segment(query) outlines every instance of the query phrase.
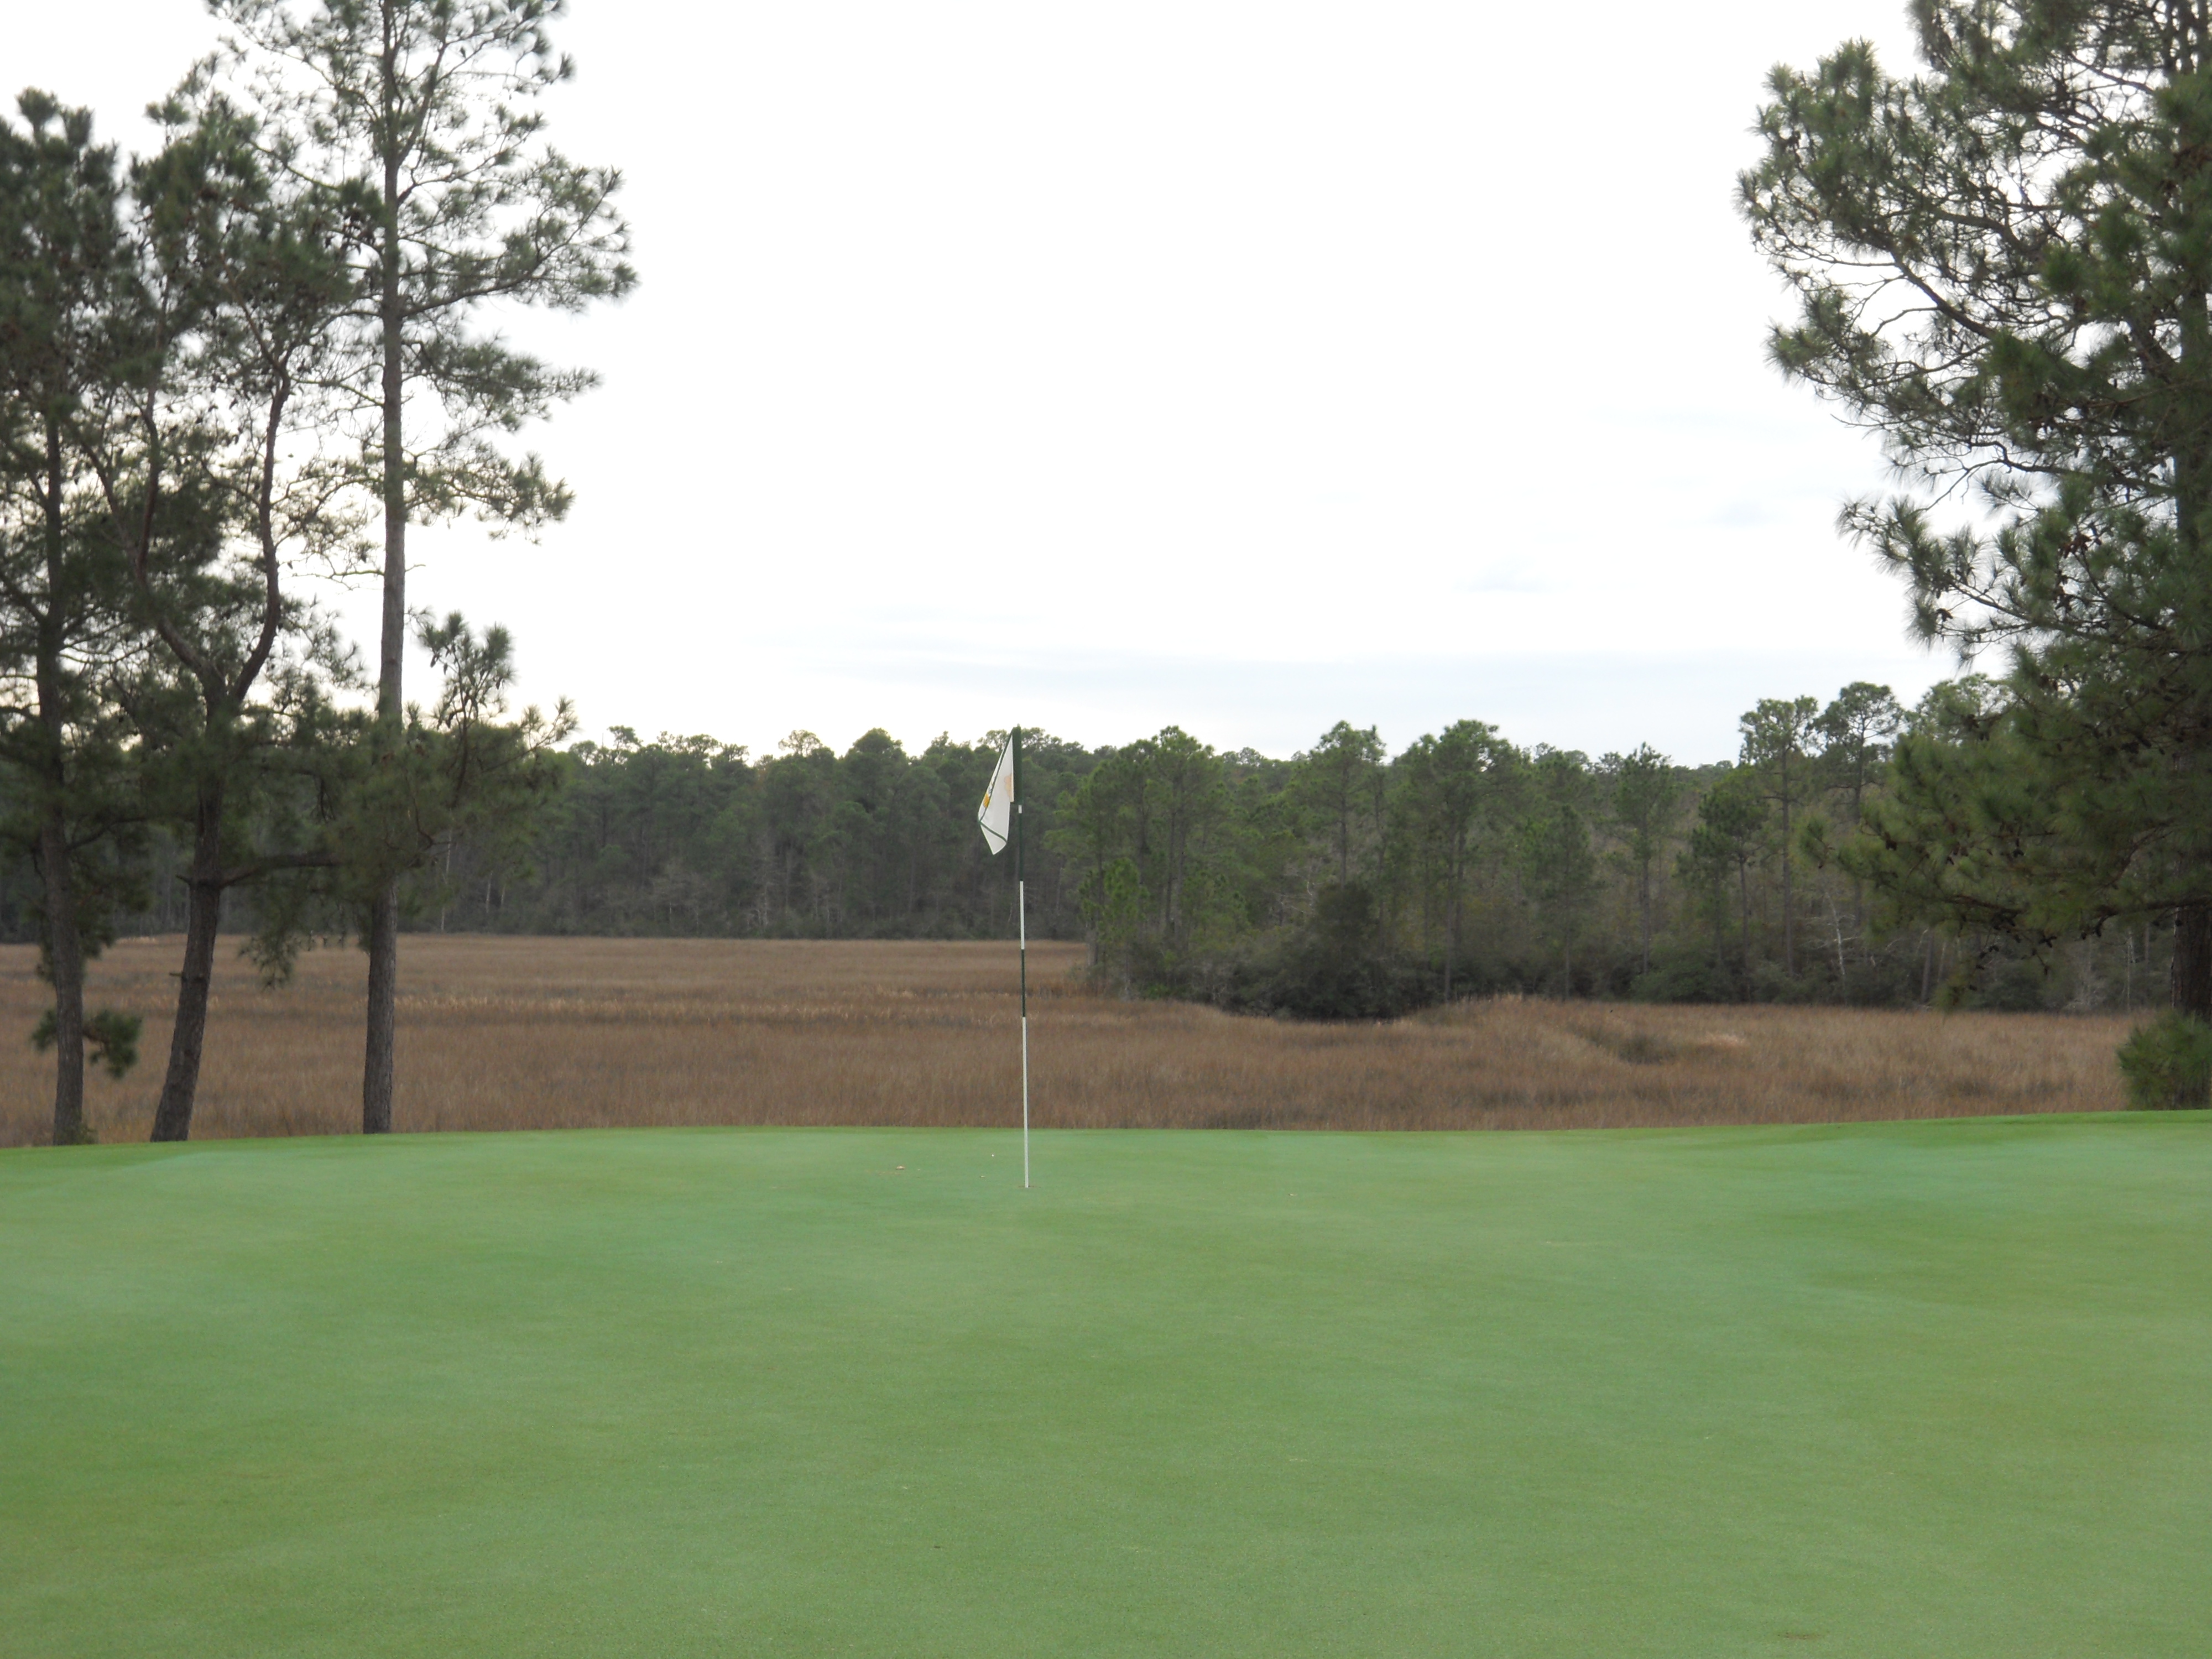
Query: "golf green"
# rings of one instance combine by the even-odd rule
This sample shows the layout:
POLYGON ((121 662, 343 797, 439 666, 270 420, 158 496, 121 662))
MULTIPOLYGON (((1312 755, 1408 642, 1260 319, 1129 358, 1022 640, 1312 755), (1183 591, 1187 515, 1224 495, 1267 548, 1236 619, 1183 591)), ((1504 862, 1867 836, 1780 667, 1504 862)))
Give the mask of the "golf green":
POLYGON ((1168 1132, 1042 1134, 1034 1191, 1021 1191, 1017 1137, 965 1131, 644 1131, 266 1142, 0 1152, 0 1656, 1012 1655, 1984 1656, 2202 1655, 2212 1601, 2212 1119, 2184 1114, 1749 1130, 1439 1135, 1168 1132))

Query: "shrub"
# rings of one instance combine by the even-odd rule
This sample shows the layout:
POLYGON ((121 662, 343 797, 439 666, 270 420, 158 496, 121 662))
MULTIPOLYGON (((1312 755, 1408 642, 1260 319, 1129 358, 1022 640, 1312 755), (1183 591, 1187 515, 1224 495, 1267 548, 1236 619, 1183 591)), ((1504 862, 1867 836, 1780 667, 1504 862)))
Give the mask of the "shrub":
POLYGON ((1399 957, 1384 947, 1372 892, 1361 883, 1327 888, 1318 894, 1313 915, 1306 923, 1238 965, 1215 999, 1236 1010, 1317 1020, 1375 1020, 1395 1018, 1437 1000, 1437 984, 1424 965, 1399 957))
POLYGON ((2212 1024, 2179 1012, 2169 1012, 2134 1031, 2118 1050, 2117 1057, 2131 1106, 2137 1109, 2172 1109, 2204 1107, 2212 1097, 2212 1024))
POLYGON ((1651 970, 1636 976, 1628 993, 1634 1001, 1651 1003, 1724 1003, 1736 1000, 1735 988, 1727 975, 1702 949, 1690 951, 1656 953, 1651 970))

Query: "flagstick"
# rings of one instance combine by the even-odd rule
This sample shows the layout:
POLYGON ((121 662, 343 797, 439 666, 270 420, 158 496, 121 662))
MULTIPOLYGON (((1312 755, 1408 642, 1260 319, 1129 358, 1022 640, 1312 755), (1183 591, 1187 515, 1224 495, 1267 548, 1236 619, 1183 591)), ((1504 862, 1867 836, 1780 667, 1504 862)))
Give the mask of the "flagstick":
POLYGON ((1023 804, 1018 786, 1020 757, 1018 726, 1012 732, 1016 861, 1018 881, 1018 923, 1019 943, 1022 1083, 1022 1107, 1024 1190, 1030 1188, 1030 1139, 1029 1127, 1030 1109, 1029 1052, 1026 1000, 1026 950, 1024 849, 1023 804))
MULTIPOLYGON (((1021 964, 1021 1035, 1024 1158, 1024 1183, 1025 1190, 1030 1187, 1030 1095, 1029 1039, 1026 997, 1025 884, 1018 880, 1018 907, 1021 918, 1020 952, 1021 964)), ((1018 823, 1020 808, 1017 805, 1018 823)))

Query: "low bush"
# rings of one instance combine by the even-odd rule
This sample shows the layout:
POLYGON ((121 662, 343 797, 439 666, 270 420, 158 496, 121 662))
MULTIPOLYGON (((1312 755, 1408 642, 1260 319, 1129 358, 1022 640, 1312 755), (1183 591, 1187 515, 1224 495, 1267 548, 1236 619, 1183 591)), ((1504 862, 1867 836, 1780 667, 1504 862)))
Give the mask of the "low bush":
POLYGON ((2179 1012, 2168 1012, 2150 1024, 2136 1029, 2119 1048, 2117 1057, 2130 1106, 2137 1109, 2178 1109, 2205 1107, 2212 1099, 2212 1024, 2179 1012))
POLYGON ((1320 1020, 1373 1020, 1395 1018, 1438 1000, 1437 979, 1425 964, 1411 962, 1384 949, 1373 895, 1365 885, 1356 883, 1326 889, 1318 896, 1311 919, 1266 949, 1238 963, 1214 1000, 1234 1010, 1320 1020))
POLYGON ((1635 977, 1628 991, 1634 1001, 1650 1003, 1715 1004, 1737 1001, 1735 988, 1728 975, 1703 949, 1691 951, 1657 953, 1650 970, 1635 977))

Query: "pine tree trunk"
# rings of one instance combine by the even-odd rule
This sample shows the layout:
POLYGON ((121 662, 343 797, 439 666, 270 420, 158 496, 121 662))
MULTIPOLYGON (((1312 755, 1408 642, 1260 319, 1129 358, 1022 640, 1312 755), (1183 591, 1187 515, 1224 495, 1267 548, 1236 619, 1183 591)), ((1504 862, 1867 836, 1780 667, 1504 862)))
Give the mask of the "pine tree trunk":
POLYGON ((1796 975, 1794 945, 1794 904, 1792 878, 1791 817, 1786 751, 1782 761, 1782 843, 1780 851, 1784 945, 1784 967, 1785 976, 1794 981, 1796 975))
POLYGON ((73 879, 73 862, 64 794, 69 781, 63 674, 64 632, 73 601, 66 564, 64 510, 64 466, 59 423, 50 416, 45 422, 45 475, 41 493, 46 606, 37 629, 36 690, 47 797, 40 817, 40 860, 43 878, 47 966, 55 994, 57 1072, 52 1126, 53 1145, 74 1145, 84 1139, 84 962, 73 879))
POLYGON ((2177 1012, 2212 1022, 2212 908, 2194 905, 2177 910, 2171 981, 2172 1006, 2177 1012))
POLYGON ((388 884, 371 911, 368 941, 369 963, 367 1036, 363 1089, 363 1133, 391 1133, 395 1089, 394 1057, 395 1053, 398 930, 398 915, 396 893, 388 884))
POLYGON ((62 806, 58 801, 49 804, 41 820, 40 842, 44 878, 47 957, 55 999, 57 1073, 52 1139, 57 1146, 84 1141, 84 964, 71 879, 71 859, 62 806))
POLYGON ((1748 975, 1750 952, 1749 908, 1747 876, 1747 862, 1740 860, 1739 866, 1740 881, 1740 907, 1741 933, 1741 967, 1744 973, 1748 975))
POLYGON ((1650 879, 1650 860, 1647 858, 1641 862, 1640 890, 1641 937, 1640 943, 1640 972, 1648 975, 1650 971, 1650 963, 1652 936, 1652 908, 1650 879))
POLYGON ((1452 1001, 1454 963, 1458 946, 1462 887, 1464 880, 1464 852, 1455 846, 1452 857, 1448 862, 1450 886, 1446 902, 1446 938, 1443 981, 1443 1000, 1447 1006, 1452 1001))
POLYGON ((181 1141, 188 1139, 203 1053, 223 890, 221 872, 222 791, 217 787, 204 793, 196 810, 195 846, 188 889, 185 946, 168 1063, 150 1137, 153 1141, 181 1141))
MULTIPOLYGON (((385 553, 378 701, 382 741, 397 749, 403 715, 403 677, 405 636, 405 536, 407 513, 404 419, 404 318, 401 307, 398 142, 390 138, 384 159, 384 211, 380 308, 382 338, 382 482, 385 553)), ((366 943, 369 959, 362 1091, 364 1133, 390 1133, 392 1121, 398 941, 397 874, 382 878, 371 902, 366 943)), ((396 70, 388 52, 384 65, 386 108, 396 105, 396 70)))
MULTIPOLYGON (((2175 528, 2191 570, 2203 570, 2212 518, 2212 449, 2203 435, 2212 421, 2212 410, 2205 408, 2202 390, 2206 368, 2212 357, 2212 296, 2199 288, 2187 295, 2179 312, 2182 324, 2181 356, 2198 392, 2191 428, 2172 457, 2175 528)), ((2201 904, 2177 908, 2170 981, 2172 1006, 2178 1012, 2201 1019, 2212 1019, 2212 909, 2201 904)), ((2198 47, 2201 62, 2202 39, 2189 43, 2198 47)), ((2201 159, 2191 170, 2201 172, 2201 159)))

